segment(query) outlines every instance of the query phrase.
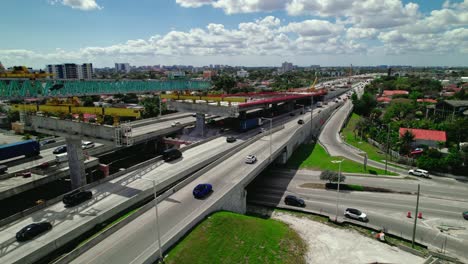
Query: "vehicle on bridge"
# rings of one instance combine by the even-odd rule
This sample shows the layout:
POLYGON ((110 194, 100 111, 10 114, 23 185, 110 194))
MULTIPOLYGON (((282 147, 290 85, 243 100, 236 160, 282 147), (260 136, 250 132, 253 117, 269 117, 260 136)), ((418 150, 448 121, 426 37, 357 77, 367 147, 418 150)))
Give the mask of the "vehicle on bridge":
POLYGON ((8 144, 7 144, 0 146, 0 160, 4 160, 13 158, 21 156, 31 157, 36 156, 40 154, 40 145, 37 141, 33 140, 27 140, 25 141, 19 142, 8 144))
POLYGON ((95 147, 95 146, 94 142, 88 141, 83 141, 82 144, 82 149, 87 149, 95 147))
POLYGON ((302 125, 303 123, 304 125, 304 121, 301 119, 299 119, 298 122, 298 124, 302 125))
POLYGON ((284 200, 284 203, 287 205, 302 207, 305 207, 305 203, 304 200, 292 195, 287 195, 284 200))
POLYGON ((464 219, 467 220, 468 220, 468 211, 466 211, 462 213, 464 219))
POLYGON ((195 187, 193 191, 193 195, 196 199, 200 199, 204 198, 210 194, 213 191, 212 186, 211 184, 205 183, 203 184, 199 184, 195 187))
POLYGON ((168 161, 174 160, 182 157, 182 152, 180 150, 172 148, 173 149, 168 149, 163 152, 163 160, 167 162, 168 161))
POLYGON ((84 191, 76 190, 68 194, 64 195, 62 200, 66 207, 70 207, 75 206, 87 200, 88 200, 92 199, 92 195, 93 196, 91 191, 84 191))
POLYGON ((232 143, 236 141, 237 139, 233 136, 228 136, 226 139, 226 140, 228 143, 232 143))
POLYGON ((252 164, 256 162, 257 160, 257 159, 255 155, 248 155, 245 160, 245 163, 250 164, 252 164))
POLYGON ((0 165, 0 175, 6 173, 6 172, 8 169, 9 168, 5 165, 0 165))
POLYGON ((369 221, 368 220, 367 215, 359 210, 357 209, 351 208, 347 208, 344 213, 345 217, 351 218, 354 219, 365 222, 369 221))
POLYGON ((35 223, 28 225, 16 233, 16 239, 18 242, 22 242, 33 239, 35 237, 47 231, 52 229, 52 225, 48 222, 41 222, 39 223, 35 223))
POLYGON ((67 147, 65 146, 61 146, 57 147, 55 150, 54 148, 53 154, 59 154, 66 153, 67 151, 67 147))

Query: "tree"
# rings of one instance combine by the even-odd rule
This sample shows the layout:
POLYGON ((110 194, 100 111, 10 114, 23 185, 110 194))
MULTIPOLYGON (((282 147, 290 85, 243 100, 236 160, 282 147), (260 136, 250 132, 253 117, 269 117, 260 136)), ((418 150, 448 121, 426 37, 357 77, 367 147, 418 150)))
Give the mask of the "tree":
POLYGON ((326 171, 322 171, 322 172, 320 175, 320 180, 330 181, 329 182, 329 183, 336 182, 338 182, 338 178, 339 178, 340 182, 344 182, 345 180, 345 176, 343 175, 341 175, 341 177, 337 177, 339 176, 337 172, 328 170, 324 170, 326 171))
POLYGON ((91 107, 94 106, 94 102, 92 97, 90 96, 84 96, 86 97, 82 98, 83 104, 83 106, 87 107, 91 107))
POLYGON ((142 114, 143 118, 146 118, 155 117, 159 115, 159 97, 153 97, 151 98, 146 98, 141 101, 141 105, 143 105, 145 109, 144 110, 142 114))
POLYGON ((229 94, 236 84, 236 80, 232 77, 228 75, 219 75, 221 76, 216 76, 212 78, 213 83, 216 90, 223 90, 227 93, 229 94))
POLYGON ((410 154, 411 150, 411 145, 414 141, 414 135, 410 130, 406 130, 406 132, 401 136, 400 141, 400 153, 406 155, 410 154))

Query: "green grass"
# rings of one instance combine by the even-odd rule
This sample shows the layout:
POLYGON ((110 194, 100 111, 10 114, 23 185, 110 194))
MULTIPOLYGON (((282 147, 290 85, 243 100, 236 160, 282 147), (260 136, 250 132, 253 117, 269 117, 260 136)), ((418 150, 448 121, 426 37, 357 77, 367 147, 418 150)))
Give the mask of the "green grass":
MULTIPOLYGON (((330 161, 343 159, 344 160, 341 165, 342 172, 355 173, 361 173, 377 175, 384 175, 384 170, 379 169, 368 166, 365 171, 362 164, 340 157, 332 157, 327 153, 323 147, 318 144, 315 145, 311 144, 303 144, 297 149, 291 157, 288 162, 288 167, 299 168, 305 168, 321 170, 327 170, 338 171, 338 165, 330 161)), ((392 172, 387 172, 387 175, 398 175, 392 172)))
POLYGON ((342 131, 342 135, 344 136, 344 140, 349 144, 362 150, 368 154, 368 158, 376 161, 380 161, 385 160, 385 154, 377 148, 370 144, 365 140, 363 140, 358 136, 355 137, 354 130, 356 125, 360 118, 360 116, 354 113, 353 113, 346 127, 342 131))
POLYGON ((295 264, 305 263, 304 256, 307 250, 307 246, 297 233, 280 221, 236 214, 229 212, 219 212, 212 215, 202 222, 168 253, 165 263, 175 263, 179 264, 190 263, 287 263, 295 264))
MULTIPOLYGON (((369 159, 380 162, 385 162, 385 154, 379 149, 366 141, 365 139, 363 140, 358 136, 354 134, 354 130, 356 125, 360 118, 360 116, 354 113, 353 113, 347 124, 347 126, 343 129, 341 133, 344 138, 344 141, 349 144, 367 153, 369 159)), ((391 166, 397 167, 402 169, 406 169, 405 167, 393 164, 391 166)))
POLYGON ((348 187, 355 191, 364 191, 364 187, 362 185, 348 184, 347 185, 348 187))

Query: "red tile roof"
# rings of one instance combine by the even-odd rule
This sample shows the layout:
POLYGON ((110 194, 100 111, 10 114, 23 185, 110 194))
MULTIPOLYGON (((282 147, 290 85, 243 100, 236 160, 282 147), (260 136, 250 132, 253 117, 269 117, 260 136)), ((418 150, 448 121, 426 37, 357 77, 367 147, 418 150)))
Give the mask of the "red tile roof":
POLYGON ((446 140, 446 133, 445 131, 431 130, 419 129, 403 128, 399 128, 399 134, 401 138, 405 133, 408 129, 414 136, 415 140, 419 139, 423 140, 440 141, 445 142, 446 140))
POLYGON ((393 99, 386 97, 378 97, 377 100, 379 102, 389 102, 393 99))
POLYGON ((409 94, 409 92, 404 90, 384 90, 383 92, 383 96, 387 96, 400 95, 405 95, 409 94))
POLYGON ((433 103, 437 103, 437 100, 431 99, 417 99, 417 102, 433 103))

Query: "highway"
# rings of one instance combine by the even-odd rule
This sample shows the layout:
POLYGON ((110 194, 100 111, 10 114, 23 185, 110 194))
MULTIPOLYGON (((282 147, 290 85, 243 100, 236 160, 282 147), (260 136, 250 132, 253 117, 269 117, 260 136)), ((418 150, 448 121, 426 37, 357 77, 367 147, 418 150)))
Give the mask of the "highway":
MULTIPOLYGON (((166 243, 187 225, 217 203, 228 192, 238 185, 245 182, 247 176, 269 164, 269 137, 267 132, 264 137, 230 157, 175 193, 160 202, 158 206, 159 216, 159 224, 163 248, 167 249, 166 243), (202 200, 193 199, 192 189, 199 183, 212 183, 214 191, 210 196, 202 200), (258 160, 255 164, 245 164, 245 157, 252 154, 256 155, 258 160)), ((143 263, 157 248, 154 223, 156 217, 153 209, 146 212, 120 229, 74 260, 72 263, 143 263)), ((273 152, 277 151, 300 127, 297 123, 298 119, 310 120, 310 113, 295 117, 285 124, 285 128, 273 134, 272 143, 273 152)), ((317 112, 321 109, 315 109, 314 117, 320 118, 317 112)), ((303 126, 308 126, 307 120, 303 126)))
MULTIPOLYGON (((467 261, 468 255, 466 248, 468 241, 468 221, 464 220, 460 213, 468 209, 468 192, 459 193, 463 196, 461 200, 453 200, 450 196, 437 198, 431 196, 431 190, 425 190, 430 185, 424 184, 421 189, 419 211, 423 213, 423 219, 418 219, 418 224, 416 237, 417 241, 431 246, 436 249, 440 249, 445 243, 448 252, 467 261), (440 232, 438 228, 443 225, 448 225, 462 230, 453 230, 446 232, 440 232)), ((306 203, 305 210, 328 215, 333 219, 336 213, 336 207, 337 195, 336 191, 330 190, 306 188, 303 184, 316 182, 318 172, 312 172, 306 173, 301 171, 295 175, 286 176, 281 173, 270 173, 262 178, 258 177, 248 188, 248 202, 257 203, 272 206, 288 207, 283 202, 284 196, 291 194, 296 195, 304 199, 306 203)), ((392 193, 358 192, 340 191, 338 215, 343 220, 345 208, 351 207, 359 209, 367 214, 369 218, 369 226, 384 227, 389 232, 411 239, 412 235, 412 226, 415 218, 407 218, 405 214, 409 211, 414 212, 416 201, 416 195, 411 195, 392 193)), ((404 181, 413 187, 415 186, 412 180, 393 180, 390 184, 387 180, 375 178, 347 177, 347 183, 368 182, 372 185, 377 185, 390 188, 405 190, 404 181)), ((439 186, 448 190, 454 186, 439 186)))
MULTIPOLYGON (((49 253, 61 245, 92 228, 97 224, 114 215, 118 212, 142 199, 146 193, 151 194, 152 182, 148 180, 142 179, 142 174, 131 172, 100 185, 92 189, 93 199, 78 206, 70 208, 65 208, 62 203, 58 203, 27 216, 7 226, 0 227, 0 263, 13 263, 20 260, 24 263, 33 262, 49 253), (31 223, 41 221, 48 221, 52 223, 53 229, 29 242, 21 243, 16 242, 15 235, 21 228, 31 223)), ((225 137, 220 137, 209 142, 189 149, 183 153, 183 158, 175 161, 155 163, 153 168, 148 170, 144 177, 150 179, 157 179, 161 182, 167 183, 172 179, 192 172, 221 153, 243 142, 239 140, 235 143, 228 144, 225 137)))

